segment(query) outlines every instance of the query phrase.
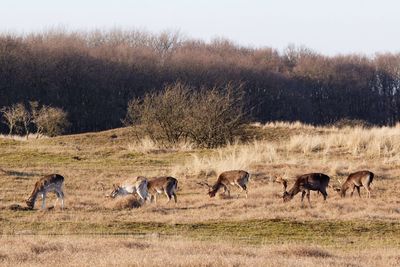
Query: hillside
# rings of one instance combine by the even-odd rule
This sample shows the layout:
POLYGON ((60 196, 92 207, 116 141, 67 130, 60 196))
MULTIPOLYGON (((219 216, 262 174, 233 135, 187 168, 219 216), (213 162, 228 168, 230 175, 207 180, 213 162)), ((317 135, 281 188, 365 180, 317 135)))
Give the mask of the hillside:
MULTIPOLYGON (((298 123, 253 124, 247 131, 257 139, 246 144, 236 143, 220 149, 196 149, 190 144, 178 144, 173 148, 161 148, 142 136, 141 130, 133 128, 121 128, 107 131, 38 139, 18 139, 0 138, 0 211, 0 230, 5 245, 0 248, 0 261, 6 265, 47 263, 54 253, 68 257, 77 266, 81 260, 103 265, 128 263, 120 255, 130 253, 137 264, 163 265, 175 250, 181 251, 175 260, 181 265, 238 265, 251 262, 256 265, 267 260, 271 266, 283 261, 287 264, 318 264, 323 258, 327 266, 342 266, 344 262, 358 265, 397 266, 400 260, 400 214, 398 192, 400 188, 399 126, 378 128, 351 128, 315 127, 298 123), (312 172, 323 172, 331 177, 331 185, 338 185, 349 173, 366 168, 375 173, 371 199, 366 199, 365 189, 361 189, 362 198, 355 197, 342 199, 333 189, 328 189, 328 199, 326 203, 315 192, 311 193, 311 207, 300 207, 300 193, 290 203, 283 203, 281 197, 283 190, 281 184, 273 182, 276 176, 285 176, 292 186, 295 175, 312 172), (166 203, 166 196, 160 196, 158 203, 147 204, 137 209, 129 209, 130 197, 113 200, 106 197, 113 184, 138 175, 150 176, 171 175, 179 179, 178 204, 166 203), (47 173, 59 173, 65 177, 66 209, 62 211, 57 208, 40 212, 40 198, 33 211, 9 209, 13 203, 23 205, 37 179, 47 173), (248 200, 242 195, 236 197, 239 190, 232 188, 232 197, 208 198, 207 190, 196 183, 204 181, 212 184, 219 172, 230 169, 245 169, 251 173, 248 200), (87 245, 94 240, 96 245, 88 249, 87 245), (105 251, 106 246, 112 246, 115 250, 105 251), (104 256, 98 258, 96 253, 102 251, 104 256), (144 257, 137 256, 145 250, 144 257), (168 253, 169 246, 175 249, 168 253)), ((49 194, 47 205, 52 205, 54 194, 49 194)))

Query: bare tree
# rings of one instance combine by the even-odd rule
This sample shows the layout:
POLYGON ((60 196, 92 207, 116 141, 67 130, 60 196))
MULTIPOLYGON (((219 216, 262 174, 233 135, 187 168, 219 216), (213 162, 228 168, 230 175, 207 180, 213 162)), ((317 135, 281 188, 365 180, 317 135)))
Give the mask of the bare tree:
POLYGON ((26 107, 21 103, 17 105, 19 105, 19 121, 21 124, 24 130, 26 137, 26 139, 28 139, 30 131, 30 127, 33 119, 32 115, 26 107))
POLYGON ((10 135, 17 130, 18 125, 24 117, 26 113, 26 110, 22 103, 17 103, 19 104, 14 104, 8 107, 4 107, 0 110, 3 115, 3 119, 4 123, 8 126, 9 130, 9 135, 10 135))

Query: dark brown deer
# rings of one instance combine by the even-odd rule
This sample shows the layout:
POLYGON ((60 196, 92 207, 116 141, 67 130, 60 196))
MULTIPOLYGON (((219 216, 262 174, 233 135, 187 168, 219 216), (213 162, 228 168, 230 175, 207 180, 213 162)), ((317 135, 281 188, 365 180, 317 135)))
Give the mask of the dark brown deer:
POLYGON ((232 185, 239 187, 241 191, 245 191, 246 197, 247 199, 248 195, 247 185, 249 181, 250 175, 248 172, 241 170, 234 170, 230 171, 226 171, 220 174, 216 182, 213 186, 211 186, 204 182, 198 184, 202 185, 206 185, 209 189, 208 195, 211 197, 214 197, 218 191, 222 188, 224 189, 224 193, 228 192, 228 196, 230 196, 230 193, 229 186, 232 185))
POLYGON ((370 198, 370 193, 371 189, 370 186, 372 182, 374 177, 374 173, 364 170, 365 171, 360 171, 353 173, 351 173, 343 184, 342 184, 340 188, 335 188, 335 192, 336 191, 342 196, 340 197, 345 197, 346 195, 346 191, 350 189, 351 191, 350 197, 351 196, 352 198, 355 189, 357 189, 357 191, 360 198, 361 196, 360 191, 360 187, 364 187, 365 188, 367 192, 368 198, 370 198))
POLYGON ((287 184, 284 183, 284 189, 283 198, 284 202, 290 201, 294 196, 300 192, 302 192, 301 198, 301 202, 303 206, 304 195, 306 195, 310 206, 311 206, 310 197, 310 191, 314 191, 321 192, 325 201, 327 197, 326 189, 329 183, 330 177, 324 174, 320 173, 309 173, 311 174, 306 174, 296 177, 295 183, 289 191, 286 191, 287 184))

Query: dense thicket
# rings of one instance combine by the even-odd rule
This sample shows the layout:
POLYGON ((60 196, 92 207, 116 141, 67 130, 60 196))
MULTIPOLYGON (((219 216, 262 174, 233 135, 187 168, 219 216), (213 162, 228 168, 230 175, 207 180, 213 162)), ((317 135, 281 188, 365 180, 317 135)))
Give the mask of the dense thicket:
MULTIPOLYGON (((247 105, 254 107, 252 117, 258 121, 281 120, 291 121, 298 120, 308 123, 319 124, 331 123, 341 118, 362 119, 374 124, 392 124, 400 119, 400 54, 378 54, 374 58, 357 55, 327 57, 303 48, 290 47, 282 52, 269 48, 252 48, 238 46, 227 40, 217 39, 209 43, 182 38, 176 33, 166 32, 156 35, 135 31, 115 31, 106 32, 97 31, 88 33, 52 32, 20 36, 0 35, 0 108, 21 102, 38 101, 42 104, 61 108, 69 113, 70 132, 96 131, 121 126, 126 113, 129 100, 143 96, 146 92, 163 89, 165 85, 180 81, 196 88, 220 86, 230 82, 243 83, 247 105)), ((1 131, 7 132, 5 125, 1 125, 1 131)))

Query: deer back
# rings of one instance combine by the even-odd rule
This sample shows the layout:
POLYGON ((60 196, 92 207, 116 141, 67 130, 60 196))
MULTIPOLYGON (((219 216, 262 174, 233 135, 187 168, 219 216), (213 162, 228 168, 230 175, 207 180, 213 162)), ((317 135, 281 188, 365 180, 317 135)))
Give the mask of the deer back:
POLYGON ((168 189, 171 189, 177 186, 177 179, 173 177, 169 176, 163 176, 159 177, 155 177, 149 180, 148 183, 148 190, 151 192, 157 192, 164 191, 168 189))
POLYGON ((297 177, 294 185, 290 191, 297 191, 297 192, 301 191, 305 189, 317 191, 321 190, 325 190, 329 183, 330 179, 330 177, 324 174, 320 173, 308 173, 310 174, 305 174, 297 177))
POLYGON ((242 184, 246 185, 247 184, 249 180, 249 176, 250 176, 248 172, 241 170, 233 170, 231 171, 226 171, 220 174, 217 180, 217 183, 221 183, 225 185, 239 183, 237 184, 242 184))
POLYGON ((356 186, 366 186, 368 187, 372 182, 374 177, 374 173, 367 171, 363 170, 365 171, 360 171, 353 173, 350 174, 343 185, 342 188, 346 189, 352 185, 353 184, 356 186))

